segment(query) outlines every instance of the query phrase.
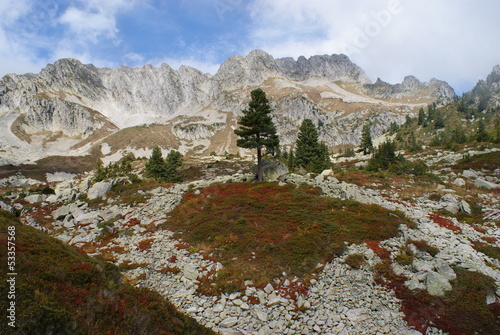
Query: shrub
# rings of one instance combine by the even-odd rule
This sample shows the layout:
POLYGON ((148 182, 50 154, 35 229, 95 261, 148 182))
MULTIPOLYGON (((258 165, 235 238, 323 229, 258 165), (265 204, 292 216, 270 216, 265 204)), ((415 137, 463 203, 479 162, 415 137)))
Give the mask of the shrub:
POLYGON ((411 249, 407 246, 403 246, 398 254, 395 259, 398 264, 403 265, 408 265, 412 264, 414 258, 414 254, 411 249))
POLYGON ((345 259, 345 263, 349 265, 351 268, 358 269, 363 265, 365 264, 365 260, 363 255, 361 254, 349 254, 345 259))

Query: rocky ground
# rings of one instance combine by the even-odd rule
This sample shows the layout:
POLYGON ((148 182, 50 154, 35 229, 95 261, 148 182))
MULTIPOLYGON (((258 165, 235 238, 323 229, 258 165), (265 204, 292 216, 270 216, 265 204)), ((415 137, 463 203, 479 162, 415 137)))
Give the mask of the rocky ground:
MULTIPOLYGON (((403 314, 401 302, 393 291, 375 282, 373 267, 382 261, 380 255, 366 244, 350 245, 342 256, 324 264, 319 264, 316 275, 307 279, 308 290, 300 290, 304 283, 299 280, 277 280, 264 287, 257 287, 247 281, 245 291, 217 296, 201 296, 196 293, 199 280, 221 269, 222 265, 176 239, 170 231, 156 228, 169 219, 166 214, 179 204, 184 193, 193 189, 201 189, 215 182, 251 181, 252 175, 240 173, 171 185, 163 185, 150 190, 139 191, 143 201, 134 205, 127 205, 107 196, 115 180, 91 184, 91 175, 56 183, 54 195, 33 194, 20 198, 19 193, 11 192, 0 204, 4 209, 21 211, 23 221, 84 250, 91 255, 104 257, 114 262, 124 270, 127 278, 136 285, 152 288, 167 297, 181 310, 222 334, 420 334, 406 323, 413 316, 403 314), (346 265, 346 258, 351 254, 362 254, 365 262, 359 269, 346 265), (302 293, 293 298, 288 294, 291 290, 302 293)), ((380 246, 390 252, 390 259, 395 260, 405 247, 410 248, 414 256, 407 265, 392 261, 393 272, 407 277, 406 288, 425 290, 431 295, 440 296, 451 290, 450 282, 457 276, 452 268, 457 266, 487 275, 496 281, 497 291, 488 293, 487 304, 500 301, 500 261, 477 250, 475 242, 487 243, 494 247, 500 247, 500 205, 498 195, 500 184, 500 168, 492 171, 457 170, 454 166, 463 156, 447 152, 424 157, 440 181, 411 198, 407 194, 412 185, 394 184, 381 186, 373 181, 369 187, 342 181, 342 175, 327 171, 319 175, 286 174, 279 183, 307 184, 320 187, 325 196, 356 200, 363 203, 377 204, 391 210, 399 210, 415 222, 414 226, 401 225, 399 236, 381 242, 380 246), (480 227, 473 222, 462 222, 458 213, 471 214, 478 199, 481 203, 483 222, 480 227), (423 241, 438 252, 422 251, 410 241, 423 241)), ((426 333, 433 334, 443 333, 438 329, 429 326, 426 333)), ((469 152, 473 156, 487 151, 469 152)))

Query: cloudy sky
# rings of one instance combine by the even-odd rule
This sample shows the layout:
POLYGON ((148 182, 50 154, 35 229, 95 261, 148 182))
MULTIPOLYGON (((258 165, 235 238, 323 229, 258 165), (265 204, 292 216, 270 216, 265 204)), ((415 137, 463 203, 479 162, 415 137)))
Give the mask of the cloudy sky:
POLYGON ((471 89, 476 82, 490 73, 493 66, 500 63, 500 30, 498 24, 500 13, 500 0, 232 0, 0 0, 0 76, 10 73, 37 73, 47 64, 64 57, 71 57, 101 67, 158 65, 164 62, 177 69, 181 64, 192 66, 206 72, 215 73, 222 62, 233 54, 247 55, 252 49, 262 49, 276 58, 344 53, 365 70, 374 82, 378 77, 390 83, 401 82, 405 75, 412 74, 424 81, 434 78, 446 80, 460 93, 471 89))

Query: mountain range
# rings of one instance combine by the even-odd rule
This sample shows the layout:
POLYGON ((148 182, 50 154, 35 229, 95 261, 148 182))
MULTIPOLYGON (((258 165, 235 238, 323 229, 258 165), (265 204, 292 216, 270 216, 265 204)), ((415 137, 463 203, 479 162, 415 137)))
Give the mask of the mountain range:
POLYGON ((92 153, 109 161, 116 160, 128 151, 140 156, 147 156, 153 146, 159 145, 165 150, 176 149, 185 154, 239 153, 234 133, 240 113, 248 104, 250 90, 261 86, 270 100, 281 143, 285 148, 294 144, 301 121, 306 118, 312 119, 318 128, 321 140, 331 147, 359 144, 361 130, 364 123, 370 122, 373 136, 381 135, 394 122, 403 124, 407 115, 413 115, 422 107, 434 102, 441 105, 454 101, 456 94, 446 82, 434 79, 423 83, 413 76, 406 76, 402 83, 393 85, 378 79, 373 84, 362 69, 344 55, 323 55, 319 56, 275 59, 264 51, 254 50, 245 57, 236 55, 227 59, 214 76, 185 65, 174 71, 167 63, 155 68, 149 64, 139 69, 123 66, 113 69, 85 65, 74 59, 62 59, 48 65, 39 74, 7 75, 0 80, 0 165, 30 163, 51 155, 80 156, 92 153))

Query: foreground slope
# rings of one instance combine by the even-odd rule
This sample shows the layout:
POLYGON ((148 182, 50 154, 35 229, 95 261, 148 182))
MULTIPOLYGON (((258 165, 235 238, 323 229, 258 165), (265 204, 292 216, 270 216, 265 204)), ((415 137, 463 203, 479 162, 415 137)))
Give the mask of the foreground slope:
MULTIPOLYGON (((6 316, 2 317, 2 334, 169 334, 212 334, 212 332, 197 323, 193 319, 182 314, 172 305, 158 294, 147 289, 139 289, 121 281, 121 275, 117 268, 108 262, 91 258, 73 247, 64 244, 31 227, 19 223, 18 219, 8 212, 0 210, 0 238, 2 265, 7 263, 6 255, 9 227, 15 227, 16 262, 15 269, 17 273, 15 287, 15 328, 5 325, 6 316)), ((8 307, 7 292, 13 292, 8 282, 2 279, 0 286, 2 297, 0 304, 3 316, 8 307)))

